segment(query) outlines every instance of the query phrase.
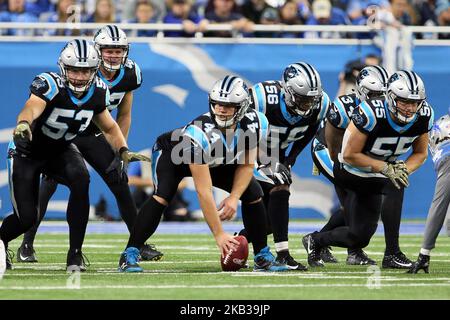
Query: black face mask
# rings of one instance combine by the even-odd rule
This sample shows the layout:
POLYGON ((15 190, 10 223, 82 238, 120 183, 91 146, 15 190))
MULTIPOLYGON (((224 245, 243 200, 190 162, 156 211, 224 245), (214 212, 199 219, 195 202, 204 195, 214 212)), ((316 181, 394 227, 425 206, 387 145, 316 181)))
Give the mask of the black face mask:
POLYGON ((367 98, 371 99, 380 98, 385 98, 385 92, 381 91, 371 91, 367 93, 367 98))
POLYGON ((298 95, 294 93, 293 95, 292 93, 293 102, 293 106, 290 106, 290 110, 293 114, 306 116, 310 114, 314 108, 318 105, 320 101, 320 97, 318 96, 308 96, 298 95))

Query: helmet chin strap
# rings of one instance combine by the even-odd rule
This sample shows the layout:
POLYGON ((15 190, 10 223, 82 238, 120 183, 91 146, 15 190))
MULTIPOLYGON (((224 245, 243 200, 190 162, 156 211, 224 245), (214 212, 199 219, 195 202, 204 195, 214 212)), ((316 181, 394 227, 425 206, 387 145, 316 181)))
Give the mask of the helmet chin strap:
POLYGON ((70 81, 68 77, 66 75, 66 82, 69 89, 74 93, 78 95, 81 95, 85 93, 89 88, 90 87, 95 76, 95 73, 94 73, 85 85, 81 87, 74 86, 70 81))
POLYGON ((107 63, 102 59, 102 65, 106 70, 111 72, 116 71, 120 69, 122 65, 121 63, 116 65, 112 65, 107 63))
POLYGON ((233 115, 231 119, 225 120, 220 120, 216 114, 215 116, 215 120, 219 127, 222 128, 228 128, 234 124, 235 122, 236 115, 233 115))
POLYGON ((390 100, 393 105, 392 108, 390 104, 389 105, 389 110, 395 117, 399 122, 403 124, 407 124, 414 120, 417 114, 423 105, 423 101, 419 103, 419 104, 416 111, 411 117, 407 117, 401 114, 397 106, 397 103, 392 95, 388 95, 390 100))

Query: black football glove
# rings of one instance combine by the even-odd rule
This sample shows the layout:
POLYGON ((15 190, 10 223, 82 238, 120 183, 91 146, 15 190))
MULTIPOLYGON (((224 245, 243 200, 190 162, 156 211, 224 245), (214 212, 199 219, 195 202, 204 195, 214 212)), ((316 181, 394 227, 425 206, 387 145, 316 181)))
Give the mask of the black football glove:
POLYGON ((117 182, 118 183, 119 183, 123 181, 128 182, 127 171, 127 166, 121 158, 120 156, 116 155, 111 163, 105 172, 109 175, 113 174, 114 175, 112 179, 112 180, 117 182))

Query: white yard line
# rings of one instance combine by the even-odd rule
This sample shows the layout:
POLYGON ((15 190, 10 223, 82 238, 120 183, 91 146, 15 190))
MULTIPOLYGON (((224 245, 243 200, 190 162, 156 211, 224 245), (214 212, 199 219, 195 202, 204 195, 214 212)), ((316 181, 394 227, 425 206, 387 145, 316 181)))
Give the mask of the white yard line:
MULTIPOLYGON (((252 273, 230 273, 228 274, 233 277, 294 277, 304 279, 317 279, 321 280, 338 279, 367 279, 371 275, 363 276, 348 275, 344 276, 334 276, 318 273, 315 274, 311 273, 282 273, 284 274, 276 273, 252 273)), ((445 281, 450 282, 450 278, 446 277, 434 277, 418 278, 414 276, 410 278, 398 278, 390 276, 380 276, 379 281, 417 282, 426 281, 424 282, 435 281, 445 281)), ((67 278, 69 274, 41 273, 39 274, 5 274, 5 278, 17 278, 33 276, 34 277, 50 277, 67 278)), ((89 278, 97 276, 127 276, 122 273, 116 272, 112 272, 109 270, 108 272, 92 273, 81 273, 80 278, 87 277, 89 278)), ((170 275, 180 275, 182 273, 174 271, 170 272, 146 272, 138 274, 141 276, 170 275)), ((200 275, 205 275, 209 276, 214 275, 227 275, 228 273, 222 272, 210 272, 208 273, 201 273, 200 275)), ((190 275, 195 276, 199 275, 198 273, 183 273, 190 275)))
MULTIPOLYGON (((192 264, 215 263, 219 263, 219 259, 215 260, 209 260, 195 261, 191 260, 177 261, 142 261, 139 263, 144 266, 148 266, 156 264, 192 264)), ((66 265, 66 262, 40 262, 38 263, 14 263, 13 266, 14 269, 38 269, 41 267, 49 266, 66 265)), ((118 259, 117 261, 95 262, 90 262, 90 266, 101 265, 118 264, 118 259)))
MULTIPOLYGON (((105 289, 228 289, 265 288, 320 288, 343 287, 367 287, 367 284, 359 284, 337 283, 335 284, 259 284, 231 285, 233 284, 217 285, 138 285, 82 285, 78 288, 63 286, 0 286, 0 290, 60 290, 72 290, 105 289)), ((381 284, 381 288, 390 287, 450 287, 450 282, 448 283, 403 283, 395 284, 391 283, 387 284, 381 284)))

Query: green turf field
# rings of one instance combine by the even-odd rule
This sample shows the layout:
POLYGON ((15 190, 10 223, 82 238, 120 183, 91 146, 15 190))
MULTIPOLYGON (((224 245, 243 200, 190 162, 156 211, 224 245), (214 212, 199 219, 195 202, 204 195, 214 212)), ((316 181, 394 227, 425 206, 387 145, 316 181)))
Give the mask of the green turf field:
MULTIPOLYGON (((79 280, 76 276, 69 277, 65 272, 65 262, 68 245, 67 234, 38 234, 35 246, 40 263, 32 264, 14 263, 14 270, 8 271, 0 282, 0 299, 7 299, 267 299, 450 299, 450 238, 442 235, 438 238, 437 247, 433 252, 430 274, 407 275, 403 270, 368 270, 366 266, 352 267, 345 265, 346 250, 335 248, 334 252, 341 263, 301 273, 292 271, 278 274, 268 273, 254 273, 249 269, 231 273, 221 272, 218 251, 211 236, 207 235, 158 235, 151 239, 165 255, 163 261, 142 263, 146 273, 138 274, 120 274, 116 270, 120 253, 127 239, 126 235, 105 235, 93 234, 87 235, 84 247, 84 252, 90 260, 91 264, 87 272, 81 274, 79 280)), ((401 241, 403 251, 411 258, 416 258, 421 242, 421 236, 402 236, 401 241)), ((376 235, 365 251, 380 264, 384 247, 384 238, 376 235)), ((300 235, 295 235, 290 238, 291 251, 296 258, 306 264, 306 255, 304 249, 300 247, 300 235)), ((18 239, 9 245, 15 252, 20 243, 18 239)))

